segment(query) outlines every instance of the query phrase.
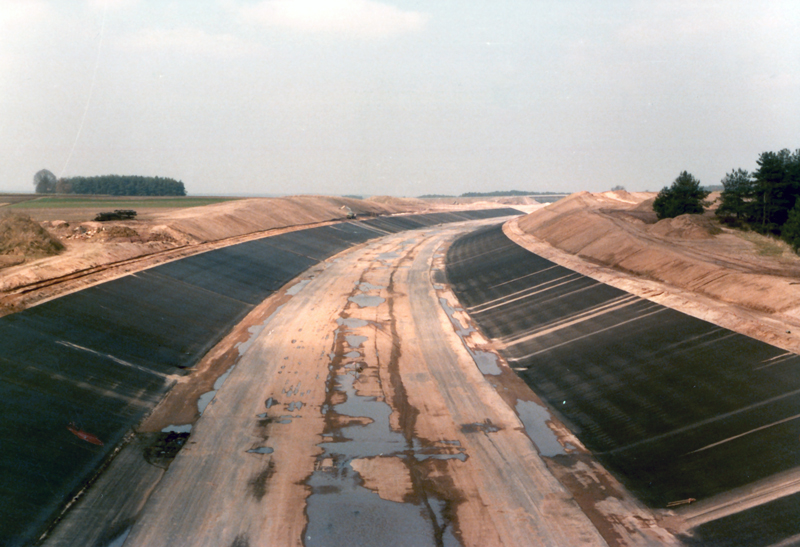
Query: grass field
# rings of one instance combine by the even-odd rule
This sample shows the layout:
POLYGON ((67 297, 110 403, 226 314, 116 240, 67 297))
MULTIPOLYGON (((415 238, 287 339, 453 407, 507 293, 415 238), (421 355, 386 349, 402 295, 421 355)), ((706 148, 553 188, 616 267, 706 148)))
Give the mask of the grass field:
MULTIPOLYGON (((88 196, 49 196, 35 198, 17 202, 6 206, 7 209, 32 209, 99 208, 106 210, 140 208, 183 208, 203 206, 233 200, 239 198, 211 197, 138 197, 88 196)), ((0 203, 4 202, 4 197, 0 193, 0 203)))
POLYGON ((36 199, 36 194, 8 194, 0 193, 0 203, 7 206, 12 204, 16 204, 21 202, 28 201, 32 199, 36 199))

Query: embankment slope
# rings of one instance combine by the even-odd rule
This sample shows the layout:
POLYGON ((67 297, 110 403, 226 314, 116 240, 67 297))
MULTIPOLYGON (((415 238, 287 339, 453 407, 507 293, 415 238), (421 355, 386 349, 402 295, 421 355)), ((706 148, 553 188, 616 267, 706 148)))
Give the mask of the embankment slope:
MULTIPOLYGON (((349 211, 365 216, 379 216, 422 211, 426 204, 402 198, 363 200, 325 196, 292 196, 279 198, 257 198, 228 201, 200 207, 165 209, 155 208, 140 210, 137 220, 101 223, 91 221, 97 211, 84 211, 85 222, 43 221, 42 226, 67 249, 58 255, 44 258, 38 254, 16 254, 5 269, 0 261, 0 315, 22 309, 34 303, 78 288, 152 266, 158 263, 263 235, 345 219, 349 211), (64 278, 80 274, 80 284, 64 278)), ((490 204, 486 208, 502 205, 490 204)))
POLYGON ((513 240, 529 249, 558 263, 627 291, 790 350, 800 352, 800 340, 791 332, 800 332, 800 259, 780 242, 755 234, 719 227, 709 212, 705 216, 689 215, 658 221, 651 209, 653 195, 645 193, 611 192, 596 194, 582 192, 506 224, 505 231, 513 240))

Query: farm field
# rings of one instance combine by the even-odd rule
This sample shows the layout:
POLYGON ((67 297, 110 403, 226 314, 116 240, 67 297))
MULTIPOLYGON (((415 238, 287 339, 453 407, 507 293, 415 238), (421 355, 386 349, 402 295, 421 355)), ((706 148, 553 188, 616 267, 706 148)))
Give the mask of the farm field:
POLYGON ((150 218, 153 214, 173 209, 180 209, 206 206, 236 200, 240 198, 225 197, 119 196, 59 195, 54 196, 30 195, 0 195, 0 203, 6 203, 0 210, 9 211, 28 215, 36 221, 44 221, 63 220, 68 222, 91 221, 97 213, 119 209, 135 209, 139 218, 150 218))

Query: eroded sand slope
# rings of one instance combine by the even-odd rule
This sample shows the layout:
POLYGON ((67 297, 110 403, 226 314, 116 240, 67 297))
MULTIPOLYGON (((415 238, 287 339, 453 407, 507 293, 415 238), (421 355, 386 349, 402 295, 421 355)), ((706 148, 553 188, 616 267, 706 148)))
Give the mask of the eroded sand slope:
POLYGON ((538 254, 585 274, 633 293, 793 351, 800 351, 800 339, 792 332, 800 333, 800 258, 780 242, 751 233, 719 227, 709 212, 705 216, 689 215, 658 221, 652 211, 652 193, 609 192, 597 194, 580 192, 550 206, 509 222, 504 229, 514 240, 538 254))

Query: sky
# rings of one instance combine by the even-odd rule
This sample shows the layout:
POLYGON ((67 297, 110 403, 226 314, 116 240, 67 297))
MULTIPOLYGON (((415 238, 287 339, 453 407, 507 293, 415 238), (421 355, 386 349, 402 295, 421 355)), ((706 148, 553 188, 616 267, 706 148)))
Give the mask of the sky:
POLYGON ((454 0, 1 0, 0 13, 0 192, 32 192, 34 173, 47 168, 59 177, 114 174, 170 177, 183 181, 190 195, 342 194, 412 196, 516 189, 537 192, 605 191, 620 184, 630 191, 661 189, 685 170, 709 186, 735 168, 754 170, 761 152, 800 148, 800 1, 776 1, 454 0))

